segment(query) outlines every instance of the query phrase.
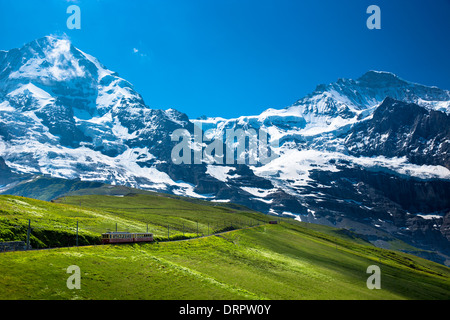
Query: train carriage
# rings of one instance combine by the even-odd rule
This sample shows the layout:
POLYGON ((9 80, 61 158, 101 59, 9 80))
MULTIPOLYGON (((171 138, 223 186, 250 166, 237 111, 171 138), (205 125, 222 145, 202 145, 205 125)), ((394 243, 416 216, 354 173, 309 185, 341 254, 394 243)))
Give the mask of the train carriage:
POLYGON ((102 234, 102 238, 101 240, 102 244, 119 243, 127 243, 148 242, 152 242, 153 240, 153 234, 151 233, 140 233, 118 232, 108 232, 102 234))

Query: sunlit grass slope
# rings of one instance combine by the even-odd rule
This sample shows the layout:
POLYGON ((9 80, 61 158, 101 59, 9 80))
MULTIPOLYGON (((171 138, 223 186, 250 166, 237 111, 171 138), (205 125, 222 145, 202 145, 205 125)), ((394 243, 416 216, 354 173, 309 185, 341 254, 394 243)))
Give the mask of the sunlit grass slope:
POLYGON ((261 226, 193 240, 136 245, 99 246, 7 253, 1 254, 0 265, 0 299, 7 299, 450 299, 450 274, 448 268, 418 258, 354 243, 340 239, 336 243, 327 237, 315 237, 316 233, 297 226, 287 228, 282 224, 261 226), (381 289, 369 290, 366 285, 368 265, 377 264, 381 270, 381 289), (71 265, 78 265, 81 271, 81 289, 67 289, 67 267, 71 265))
MULTIPOLYGON (((146 244, 85 246, 0 254, 0 299, 296 299, 450 299, 450 268, 407 254, 377 248, 353 234, 332 228, 308 224, 286 219, 276 225, 262 225, 196 239, 146 244), (381 289, 367 289, 366 282, 369 275, 366 271, 369 265, 378 265, 381 271, 381 289), (81 289, 67 289, 66 282, 69 276, 66 269, 72 265, 80 266, 81 273, 81 289)), ((52 221, 57 225, 73 225, 74 220, 90 226, 89 232, 95 235, 104 228, 111 227, 118 221, 129 224, 129 228, 145 228, 148 223, 161 224, 161 233, 168 218, 173 225, 199 221, 203 227, 228 219, 224 224, 241 219, 256 222, 269 217, 240 208, 210 206, 203 209, 204 204, 176 199, 161 199, 134 197, 115 197, 97 196, 65 199, 68 204, 47 203, 24 198, 0 196, 1 219, 21 221, 32 217, 43 226, 52 221)))
POLYGON ((103 195, 94 195, 67 197, 61 198, 54 203, 16 196, 0 195, 0 241, 26 240, 27 228, 30 219, 32 229, 30 242, 33 248, 43 248, 61 246, 73 246, 76 242, 76 229, 78 223, 79 244, 98 244, 101 233, 109 231, 153 232, 156 238, 160 240, 177 237, 191 237, 210 234, 217 231, 256 225, 268 221, 269 217, 241 206, 231 205, 214 204, 209 202, 179 197, 169 197, 156 194, 132 194, 122 197, 103 195))

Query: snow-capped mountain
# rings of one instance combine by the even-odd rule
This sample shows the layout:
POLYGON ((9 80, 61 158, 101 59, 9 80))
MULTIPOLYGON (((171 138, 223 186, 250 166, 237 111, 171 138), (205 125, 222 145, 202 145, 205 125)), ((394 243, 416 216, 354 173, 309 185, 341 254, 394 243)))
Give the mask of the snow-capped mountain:
POLYGON ((138 163, 152 163, 167 150, 169 135, 175 129, 192 127, 187 116, 175 110, 154 110, 147 107, 142 97, 136 92, 131 84, 103 66, 98 60, 76 48, 67 40, 50 37, 45 37, 27 44, 23 48, 2 52, 0 59, 0 153, 11 168, 19 172, 48 174, 56 177, 77 178, 88 180, 101 180, 113 183, 164 189, 179 189, 180 194, 191 193, 192 185, 174 182, 166 174, 155 169, 151 164, 144 170, 138 163))
POLYGON ((291 106, 281 109, 268 109, 257 116, 242 116, 236 119, 210 118, 199 120, 191 120, 195 123, 212 132, 217 129, 220 131, 232 128, 263 128, 268 131, 273 138, 283 141, 294 138, 309 139, 316 136, 343 130, 358 122, 371 116, 375 109, 388 97, 398 100, 416 104, 430 110, 435 110, 450 113, 450 91, 408 82, 389 72, 370 71, 356 80, 348 79, 339 79, 335 82, 327 85, 322 84, 317 86, 315 91, 300 99, 291 106))
MULTIPOLYGON (((402 235, 422 241, 441 239, 441 246, 448 247, 450 210, 450 164, 449 160, 450 138, 450 91, 408 82, 389 72, 369 71, 357 80, 341 79, 334 83, 317 86, 315 91, 286 108, 278 110, 270 109, 256 116, 245 116, 235 119, 211 118, 192 121, 214 136, 220 137, 226 129, 239 128, 246 130, 262 128, 268 132, 272 138, 281 141, 277 151, 280 157, 265 165, 250 167, 255 175, 270 181, 273 189, 249 188, 254 198, 273 205, 275 190, 281 190, 295 201, 276 207, 270 205, 268 211, 275 214, 290 215, 299 220, 333 225, 358 230, 371 237, 377 234, 377 244, 382 246, 383 240, 379 235, 381 230, 395 230, 396 236, 402 235)), ((228 177, 227 182, 233 181, 233 177, 228 177)))
POLYGON ((317 86, 315 91, 284 109, 269 109, 258 115, 233 119, 211 118, 191 121, 188 116, 174 109, 158 110, 149 108, 130 83, 105 67, 94 57, 76 48, 66 39, 44 37, 16 49, 0 52, 0 185, 0 193, 14 186, 20 174, 45 174, 53 177, 110 183, 195 197, 220 202, 235 202, 269 214, 289 216, 299 220, 332 225, 350 229, 363 234, 376 245, 388 247, 395 238, 434 252, 428 257, 449 264, 450 176, 449 146, 450 140, 450 91, 408 82, 388 72, 369 71, 356 80, 340 79, 335 83, 317 86), (273 151, 280 156, 267 164, 221 164, 206 162, 199 164, 173 164, 171 152, 176 142, 171 140, 172 133, 179 128, 193 134, 196 126, 203 129, 205 137, 222 138, 226 129, 264 129, 273 141, 280 141, 273 151))

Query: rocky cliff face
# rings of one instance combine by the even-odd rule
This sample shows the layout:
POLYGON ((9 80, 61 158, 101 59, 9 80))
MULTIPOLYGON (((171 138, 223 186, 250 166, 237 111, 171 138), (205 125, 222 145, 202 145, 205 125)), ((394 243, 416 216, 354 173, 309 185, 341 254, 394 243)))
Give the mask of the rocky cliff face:
MULTIPOLYGON (((389 247, 393 240, 400 239, 432 252, 426 257, 445 263, 449 255, 450 170, 449 135, 450 91, 409 82, 387 72, 370 71, 357 79, 340 79, 333 83, 317 86, 316 90, 283 110, 269 109, 256 116, 245 116, 235 119, 208 118, 194 121, 178 110, 151 110, 130 83, 101 64, 97 59, 73 46, 68 40, 46 37, 32 42, 21 48, 0 52, 0 184, 4 191, 20 174, 45 174, 52 177, 118 184, 218 201, 239 203, 269 214, 289 216, 298 220, 332 225, 349 229, 365 235, 373 244, 389 247), (272 150, 280 156, 268 163, 221 164, 204 161, 200 164, 173 164, 171 152, 176 143, 170 137, 175 130, 183 129, 193 136, 195 126, 201 126, 206 136, 212 139, 222 137, 227 129, 265 130, 272 141, 279 141, 272 150)), ((192 140, 190 146, 199 148, 192 140)))
POLYGON ((345 145, 351 155, 364 156, 406 157, 412 163, 422 165, 440 165, 450 169, 450 115, 441 111, 428 110, 415 104, 407 103, 387 98, 374 112, 370 120, 361 122, 355 125, 345 137, 345 145))

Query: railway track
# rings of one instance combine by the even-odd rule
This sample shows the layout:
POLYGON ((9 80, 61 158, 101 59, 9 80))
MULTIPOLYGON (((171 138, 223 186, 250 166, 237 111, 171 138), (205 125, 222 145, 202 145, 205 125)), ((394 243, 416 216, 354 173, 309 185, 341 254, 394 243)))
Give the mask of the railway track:
MULTIPOLYGON (((26 250, 7 251, 1 252, 0 253, 15 252, 32 251, 36 251, 53 250, 65 248, 88 247, 93 247, 109 245, 126 245, 138 243, 139 242, 130 242, 126 243, 103 244, 84 245, 74 246, 66 246, 46 248, 34 248, 26 250)), ((196 237, 184 239, 171 240, 153 241, 154 242, 173 242, 190 241, 198 239, 205 238, 213 236, 219 236, 233 232, 243 230, 255 228, 262 226, 263 225, 255 225, 257 226, 253 226, 242 228, 234 229, 207 235, 204 235, 196 237)), ((148 242, 143 242, 146 243, 150 243, 148 242)))

